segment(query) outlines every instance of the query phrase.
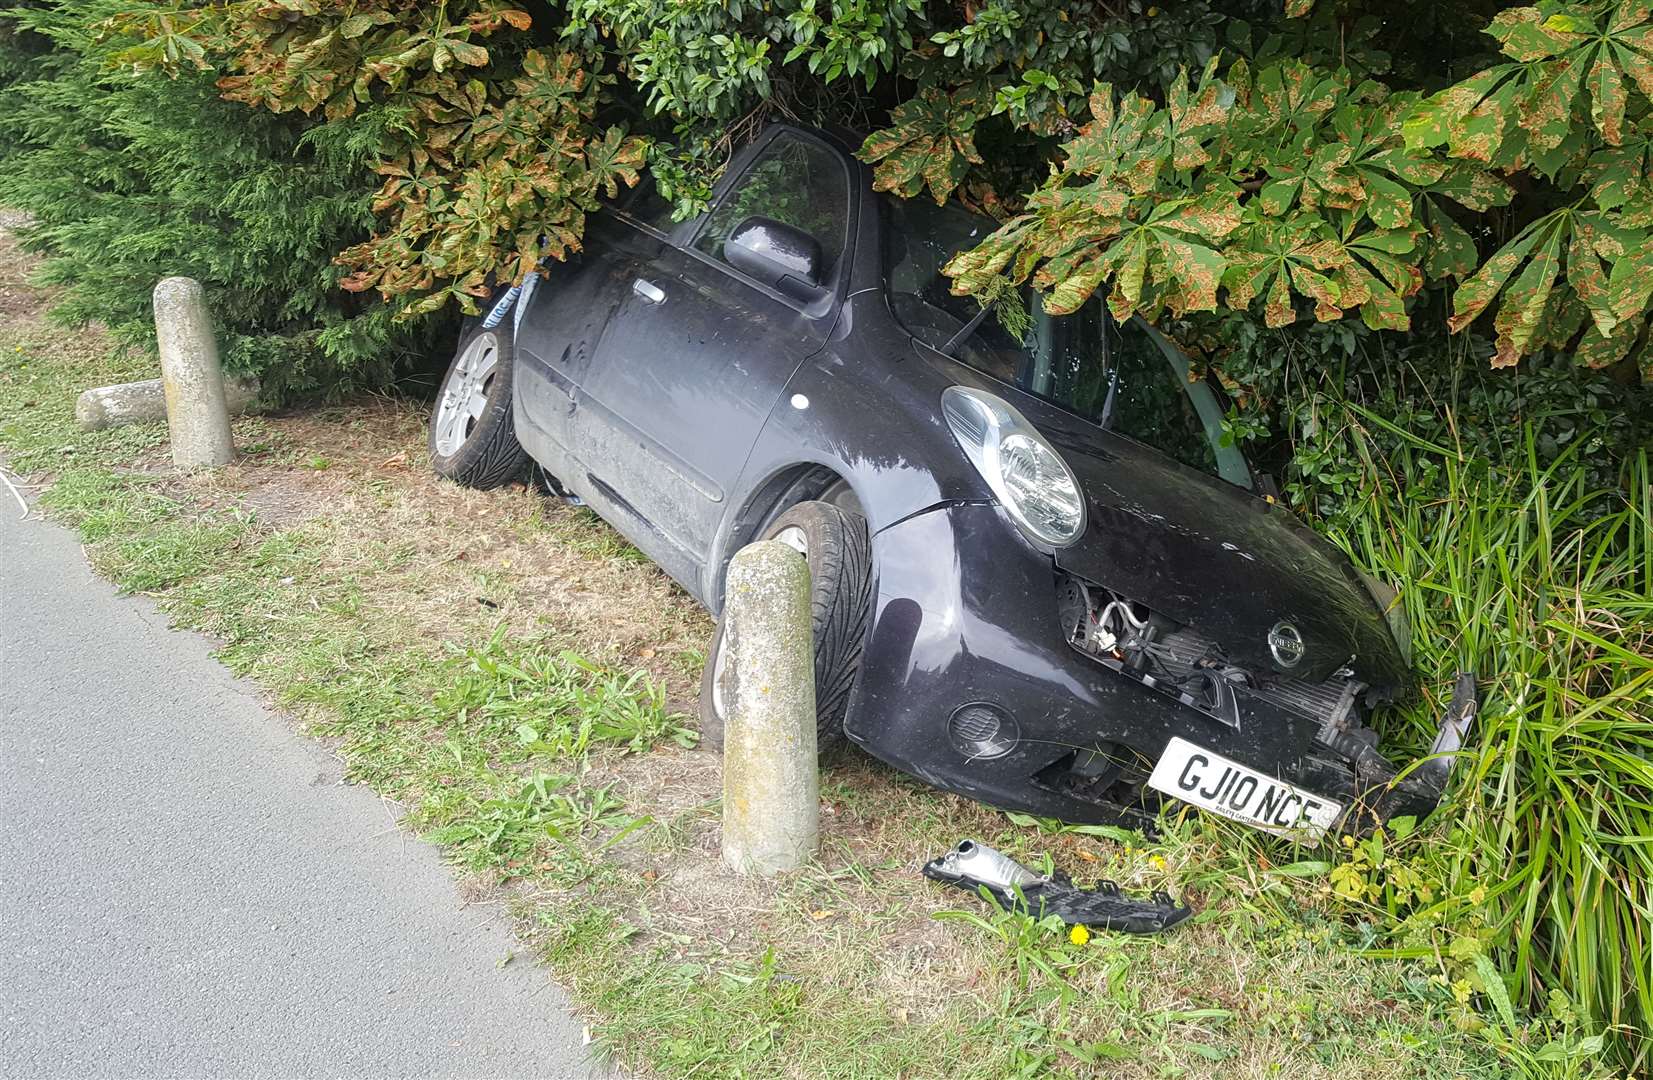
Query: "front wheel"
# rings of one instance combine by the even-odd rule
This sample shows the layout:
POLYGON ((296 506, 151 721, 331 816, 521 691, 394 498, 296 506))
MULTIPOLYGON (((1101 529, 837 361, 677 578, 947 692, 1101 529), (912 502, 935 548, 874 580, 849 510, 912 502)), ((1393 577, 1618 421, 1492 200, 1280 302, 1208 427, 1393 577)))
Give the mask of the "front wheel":
MULTIPOLYGON (((861 659, 870 606, 870 541, 864 517, 827 502, 806 501, 787 509, 765 532, 763 538, 782 541, 805 555, 811 573, 811 607, 814 653, 818 744, 822 750, 842 739, 845 713, 861 659)), ((722 648, 724 629, 720 620, 703 672, 699 700, 702 739, 709 746, 721 750, 724 741, 725 717, 720 684, 724 666, 722 648)))
POLYGON ((514 348, 510 329, 504 325, 489 330, 478 327, 463 338, 444 379, 429 429, 429 445, 434 472, 464 485, 476 488, 492 488, 507 483, 521 474, 528 458, 514 433, 512 406, 514 348))

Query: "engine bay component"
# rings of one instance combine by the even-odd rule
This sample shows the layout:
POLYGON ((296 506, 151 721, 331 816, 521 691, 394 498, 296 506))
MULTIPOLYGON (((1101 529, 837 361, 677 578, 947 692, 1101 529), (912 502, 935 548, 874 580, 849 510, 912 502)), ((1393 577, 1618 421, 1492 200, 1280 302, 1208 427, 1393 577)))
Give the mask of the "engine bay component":
POLYGON ((1170 696, 1237 731, 1241 725, 1243 699, 1255 698, 1316 721, 1319 742, 1343 755, 1367 773, 1373 769, 1376 735, 1361 722, 1361 701, 1382 698, 1345 667, 1323 682, 1309 681, 1279 672, 1251 670, 1231 662, 1222 647, 1191 626, 1184 625, 1095 583, 1065 574, 1058 583, 1059 620, 1070 644, 1077 651, 1159 693, 1170 696))
POLYGON ((1212 644, 1140 604, 1076 577, 1066 576, 1061 583, 1058 604, 1062 626, 1072 646, 1114 670, 1160 693, 1166 694, 1232 728, 1239 728, 1239 710, 1235 695, 1236 688, 1255 685, 1251 674, 1229 663, 1212 644))
POLYGON ((966 838, 952 850, 924 865, 923 873, 931 879, 973 892, 985 887, 1002 908, 1013 911, 1024 903, 1028 913, 1036 917, 1054 914, 1067 924, 1134 934, 1158 933, 1176 925, 1194 914, 1191 906, 1177 904, 1165 891, 1156 891, 1148 901, 1127 898, 1114 882, 1102 881, 1093 889, 1079 889, 1068 876, 1059 871, 1045 878, 987 845, 966 838))

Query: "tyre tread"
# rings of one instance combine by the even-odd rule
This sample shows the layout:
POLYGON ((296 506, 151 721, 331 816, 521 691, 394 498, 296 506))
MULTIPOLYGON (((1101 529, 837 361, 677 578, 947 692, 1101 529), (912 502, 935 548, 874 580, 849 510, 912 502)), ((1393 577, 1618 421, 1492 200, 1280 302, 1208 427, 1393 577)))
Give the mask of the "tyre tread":
MULTIPOLYGON (((861 661, 870 613, 871 544, 865 521, 860 516, 823 501, 807 501, 787 509, 764 532, 769 538, 793 524, 804 528, 810 539, 812 562, 811 615, 814 650, 818 746, 824 750, 844 739, 844 720, 861 661), (830 588, 821 587, 821 582, 833 582, 830 588)), ((701 691, 702 736, 709 745, 722 746, 722 718, 716 715, 710 704, 710 679, 721 640, 721 624, 706 661, 701 691)))
POLYGON ((455 352, 454 363, 477 334, 492 332, 498 337, 502 354, 489 394, 488 407, 469 439, 449 458, 438 457, 435 447, 435 409, 432 414, 428 442, 435 472, 462 485, 478 489, 496 488, 511 482, 524 474, 530 458, 515 434, 512 412, 512 395, 514 391, 514 342, 508 329, 502 327, 489 331, 477 330, 463 338, 455 352))

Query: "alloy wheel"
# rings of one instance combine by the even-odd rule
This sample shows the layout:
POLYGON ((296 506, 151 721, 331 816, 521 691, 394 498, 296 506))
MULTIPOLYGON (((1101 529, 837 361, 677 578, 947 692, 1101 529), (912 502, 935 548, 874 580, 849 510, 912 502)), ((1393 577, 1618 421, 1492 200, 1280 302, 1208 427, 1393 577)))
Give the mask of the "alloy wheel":
POLYGON ((456 453, 468 439, 487 407, 489 395, 499 362, 498 340, 491 334, 482 334, 473 340, 465 349, 451 371, 443 387, 435 423, 435 450, 441 456, 448 457, 456 453))

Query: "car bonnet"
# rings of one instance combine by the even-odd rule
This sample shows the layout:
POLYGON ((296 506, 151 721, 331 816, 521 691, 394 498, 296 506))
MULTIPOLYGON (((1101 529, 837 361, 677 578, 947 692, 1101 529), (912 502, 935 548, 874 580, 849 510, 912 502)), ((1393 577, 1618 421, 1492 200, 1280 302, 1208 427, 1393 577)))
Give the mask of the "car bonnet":
POLYGON ((1037 405, 1026 413, 1042 412, 1040 428, 1062 452, 1085 493, 1088 517, 1087 531, 1075 545, 1055 552, 1056 565, 1192 627, 1219 644, 1233 661, 1257 670, 1270 670, 1308 680, 1324 680, 1347 664, 1368 685, 1399 688, 1410 683, 1411 675, 1376 604, 1343 554, 1293 518, 1289 511, 1172 460, 1132 440, 1079 423, 1067 416, 1049 423, 1052 408, 1037 405), (1283 627, 1294 629, 1304 645, 1302 659, 1290 667, 1279 662, 1269 641, 1283 627))

